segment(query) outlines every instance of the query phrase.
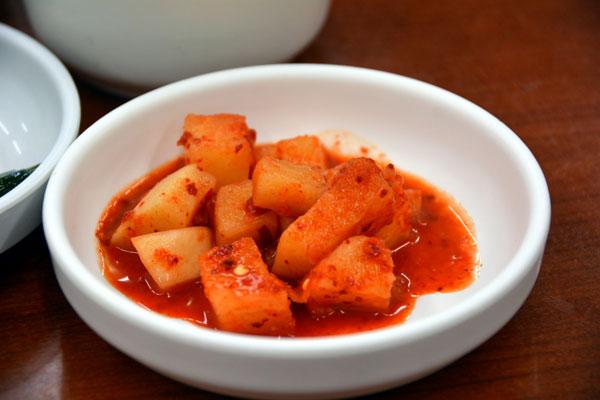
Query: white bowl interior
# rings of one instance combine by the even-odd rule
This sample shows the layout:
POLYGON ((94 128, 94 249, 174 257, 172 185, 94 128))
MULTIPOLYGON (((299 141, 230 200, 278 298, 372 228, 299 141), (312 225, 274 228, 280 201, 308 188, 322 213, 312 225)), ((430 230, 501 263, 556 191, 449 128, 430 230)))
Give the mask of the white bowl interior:
POLYGON ((43 190, 50 174, 62 154, 78 133, 80 114, 80 106, 76 87, 67 70, 54 55, 36 41, 23 33, 4 24, 0 24, 0 53, 2 60, 0 66, 0 173, 27 168, 40 164, 38 168, 28 178, 15 188, 0 198, 0 252, 5 250, 28 233, 40 223, 43 190))
MULTIPOLYGON (((452 94, 421 82, 384 73, 347 67, 304 65, 280 65, 224 71, 179 82, 133 100, 98 121, 76 140, 59 164, 49 185, 44 212, 44 223, 55 266, 103 308, 172 340, 194 346, 210 343, 214 349, 232 354, 259 354, 275 358, 337 355, 383 348, 393 342, 397 346, 460 323, 497 301, 528 274, 536 274, 549 225, 549 198, 543 174, 528 149, 507 127, 482 109, 452 94), (215 332, 163 317, 134 305, 103 279, 99 268, 94 231, 103 209, 112 197, 133 180, 180 153, 176 143, 180 135, 184 116, 189 113, 212 114, 222 112, 239 113, 247 116, 248 125, 256 129, 259 143, 334 128, 348 129, 368 139, 385 151, 399 168, 421 176, 454 196, 473 217, 482 261, 479 279, 467 289, 456 293, 424 296, 420 299, 406 324, 374 332, 327 339, 304 339, 274 340, 215 332)), ((484 333, 470 345, 475 346, 490 332, 484 333)), ((169 368, 154 364, 156 368, 168 374, 169 368)))
POLYGON ((103 137, 94 137, 94 149, 83 155, 67 188, 63 209, 69 241, 86 268, 101 280, 93 234, 102 210, 117 191, 155 166, 176 156, 181 150, 175 144, 181 134, 182 120, 187 113, 207 113, 230 112, 247 115, 249 125, 257 130, 258 141, 269 141, 330 128, 344 128, 363 136, 382 148, 400 168, 423 177, 453 195, 465 208, 474 220, 483 264, 479 279, 469 289, 452 294, 436 295, 426 301, 421 299, 408 323, 448 309, 452 305, 469 299, 475 291, 482 290, 502 271, 515 255, 523 240, 531 215, 532 206, 526 194, 533 189, 514 162, 513 147, 518 144, 501 123, 491 128, 489 118, 478 118, 476 107, 458 98, 423 84, 408 79, 397 81, 399 88, 382 81, 359 82, 341 74, 333 79, 314 77, 285 82, 265 74, 251 79, 245 77, 238 82, 203 85, 201 96, 194 93, 192 81, 187 94, 166 104, 157 100, 144 112, 126 116, 121 112, 108 123, 99 122, 95 130, 105 130, 103 137), (490 129, 506 130, 506 136, 490 135, 490 129))
POLYGON ((0 54, 2 54, 2 63, 0 63, 0 101, 0 173, 7 170, 27 168, 42 162, 52 148, 58 137, 62 121, 62 105, 59 92, 49 70, 38 62, 32 54, 19 43, 11 40, 6 36, 0 36, 0 54))

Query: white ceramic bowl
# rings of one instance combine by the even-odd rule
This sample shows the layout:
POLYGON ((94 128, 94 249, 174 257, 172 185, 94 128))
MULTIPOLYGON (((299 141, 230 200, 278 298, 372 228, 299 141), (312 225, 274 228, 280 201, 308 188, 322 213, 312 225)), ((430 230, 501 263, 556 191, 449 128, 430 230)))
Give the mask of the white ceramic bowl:
POLYGON ((0 198, 0 253, 5 251, 24 237, 40 224, 43 193, 50 174, 60 157, 78 133, 80 117, 80 105, 76 87, 68 72, 58 59, 39 43, 23 33, 4 24, 0 25, 0 174, 7 171, 24 169, 40 164, 38 168, 25 180, 12 190, 0 198))
POLYGON ((437 370, 470 351, 499 330, 517 311, 535 283, 549 227, 550 205, 546 181, 532 154, 510 129, 481 108, 449 92, 412 79, 381 72, 348 67, 315 65, 277 65, 245 68, 213 73, 172 84, 137 98, 106 115, 78 138, 62 159, 49 183, 44 203, 44 225, 58 280, 67 298, 85 322, 112 345, 151 368, 176 380, 217 392, 256 397, 334 397, 367 393, 403 384, 437 370), (104 206, 120 188, 180 152, 174 144, 180 135, 184 116, 188 113, 234 112, 246 115, 248 124, 257 130, 261 142, 332 128, 345 128, 365 136, 388 153, 399 167, 418 174, 454 195, 470 213, 475 222, 483 264, 479 279, 468 289, 455 293, 420 297, 411 317, 405 324, 366 333, 323 338, 273 338, 249 336, 208 330, 151 312, 131 302, 101 277, 93 232, 104 206))
POLYGON ((171 82, 203 73, 243 66, 288 61, 313 39, 323 24, 328 13, 330 0, 136 0, 56 0, 50 1, 26 0, 24 4, 36 35, 74 70, 101 86, 123 94, 137 94, 171 82))

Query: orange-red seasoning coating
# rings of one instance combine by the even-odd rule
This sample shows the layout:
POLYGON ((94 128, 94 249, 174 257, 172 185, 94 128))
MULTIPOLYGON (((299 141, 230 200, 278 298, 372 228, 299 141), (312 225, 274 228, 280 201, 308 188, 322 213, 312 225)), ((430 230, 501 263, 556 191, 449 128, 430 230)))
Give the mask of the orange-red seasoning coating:
MULTIPOLYGON (((445 194, 422 180, 404 173, 405 189, 418 189, 422 191, 423 216, 420 221, 413 223, 414 231, 410 240, 393 253, 394 269, 397 279, 391 308, 385 313, 338 311, 325 317, 313 317, 302 304, 292 304, 292 311, 297 324, 293 336, 322 336, 370 330, 401 323, 408 318, 418 296, 429 293, 454 291, 466 288, 476 277, 479 264, 476 241, 471 231, 472 226, 456 204, 445 194)), ((98 225, 96 233, 100 243, 103 273, 110 283, 130 298, 147 308, 172 317, 181 318, 208 328, 215 328, 215 317, 203 292, 200 280, 183 284, 164 292, 159 289, 141 263, 137 254, 123 251, 108 245, 108 241, 121 216, 138 201, 153 184, 182 164, 180 160, 166 165, 150 173, 119 195, 109 204, 98 225)))

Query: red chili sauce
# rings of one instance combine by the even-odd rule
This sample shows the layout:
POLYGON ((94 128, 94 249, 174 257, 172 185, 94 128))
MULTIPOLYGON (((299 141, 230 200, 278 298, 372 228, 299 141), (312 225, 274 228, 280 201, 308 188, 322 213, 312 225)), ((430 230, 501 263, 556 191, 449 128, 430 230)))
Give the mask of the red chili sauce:
MULTIPOLYGON (((324 317, 313 317, 302 304, 292 303, 292 311, 296 321, 296 329, 293 336, 299 337, 332 335, 371 330, 404 322, 410 315, 418 296, 431 293, 456 291, 468 287, 477 276, 479 265, 477 246, 472 227, 464 211, 451 197, 419 178, 403 172, 405 189, 417 189, 422 191, 422 211, 419 220, 413 224, 411 239, 393 252, 397 282, 389 311, 384 313, 378 312, 336 311, 324 317)), ((138 304, 167 316, 183 319, 204 327, 216 329, 215 317, 204 293, 200 279, 179 285, 167 291, 160 290, 144 267, 136 253, 125 251, 109 245, 111 235, 119 224, 124 213, 132 209, 143 196, 154 184, 183 165, 183 159, 178 159, 157 168, 134 183, 115 197, 104 211, 96 230, 103 274, 112 285, 138 304)), ((263 249, 266 257, 272 256, 272 249, 263 249)))

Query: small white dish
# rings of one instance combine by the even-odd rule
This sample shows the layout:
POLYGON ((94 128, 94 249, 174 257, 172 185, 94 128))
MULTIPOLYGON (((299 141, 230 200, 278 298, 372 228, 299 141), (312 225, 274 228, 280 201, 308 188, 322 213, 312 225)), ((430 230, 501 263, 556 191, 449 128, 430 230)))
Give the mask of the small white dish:
POLYGON ((23 33, 4 24, 0 24, 0 52, 1 56, 0 69, 0 175, 7 171, 24 169, 39 164, 36 170, 15 188, 0 197, 0 254, 23 238, 40 224, 43 193, 50 174, 60 157, 77 135, 80 121, 80 105, 77 90, 73 81, 67 70, 53 54, 35 40, 23 33))
POLYGON ((185 80, 156 90, 132 100, 99 120, 74 142, 57 167, 46 192, 43 216, 45 231, 58 280, 67 298, 83 320, 108 342, 140 362, 169 377, 200 388, 244 397, 280 398, 346 397, 382 390, 410 382, 438 370, 475 348, 495 333, 516 313, 535 283, 549 228, 550 204, 547 186, 541 169, 523 142, 504 124, 479 107, 451 93, 425 83, 392 74, 350 67, 317 65, 276 65, 228 70, 185 80), (190 112, 207 114, 226 112, 245 114, 249 125, 256 129, 260 141, 269 141, 329 129, 347 129, 358 133, 386 151, 399 168, 413 172, 452 194, 466 209, 474 220, 483 264, 479 278, 468 289, 459 292, 421 297, 407 323, 371 332, 320 338, 283 338, 255 337, 205 329, 149 311, 129 300, 102 277, 98 263, 94 231, 104 207, 118 190, 158 165, 180 154, 175 143, 181 133, 183 117, 190 112))

